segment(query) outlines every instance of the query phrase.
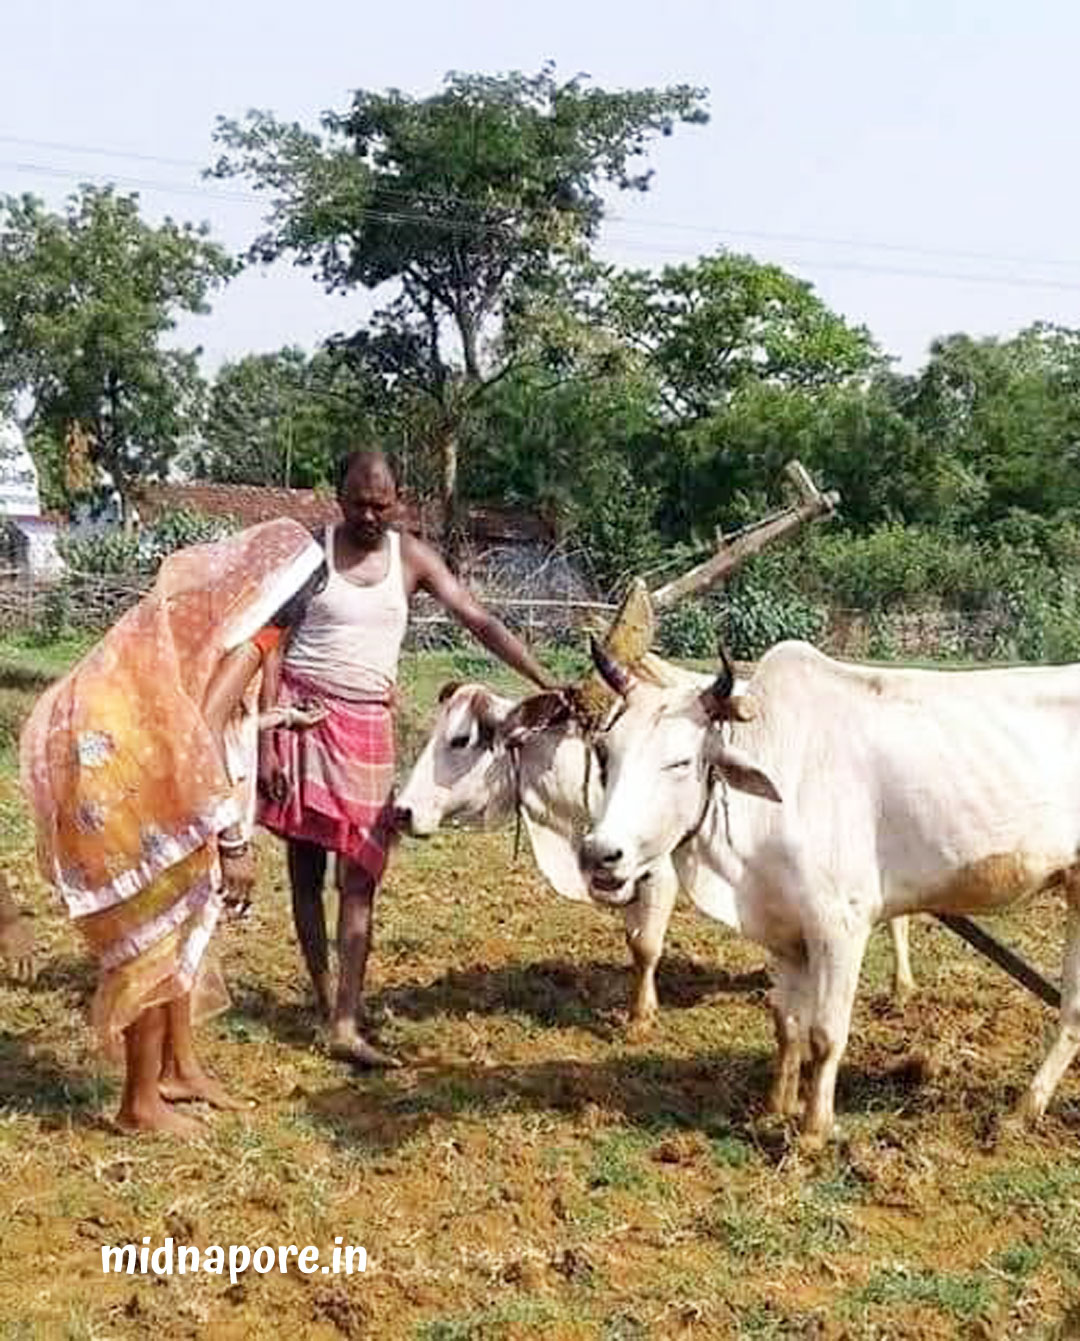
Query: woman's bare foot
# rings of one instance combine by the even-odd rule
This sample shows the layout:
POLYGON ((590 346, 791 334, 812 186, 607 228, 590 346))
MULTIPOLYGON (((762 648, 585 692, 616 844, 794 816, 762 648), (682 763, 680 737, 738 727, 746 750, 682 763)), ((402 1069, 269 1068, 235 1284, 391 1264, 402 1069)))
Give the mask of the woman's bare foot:
POLYGON ((206 1135, 206 1125, 198 1118, 178 1113, 159 1097, 154 1101, 125 1101, 116 1117, 116 1123, 122 1130, 134 1132, 154 1132, 168 1134, 187 1139, 206 1135))
POLYGON ((338 1021, 331 1026, 328 1036, 328 1050, 331 1057, 349 1062, 355 1065, 371 1068, 396 1069, 403 1065, 398 1059, 380 1050, 363 1038, 352 1021, 338 1021))
POLYGON ((201 1071, 185 1073, 174 1072, 163 1075, 159 1082, 159 1092, 163 1100, 174 1102, 201 1100, 222 1111, 245 1111, 255 1106, 253 1101, 233 1096, 216 1080, 201 1071))

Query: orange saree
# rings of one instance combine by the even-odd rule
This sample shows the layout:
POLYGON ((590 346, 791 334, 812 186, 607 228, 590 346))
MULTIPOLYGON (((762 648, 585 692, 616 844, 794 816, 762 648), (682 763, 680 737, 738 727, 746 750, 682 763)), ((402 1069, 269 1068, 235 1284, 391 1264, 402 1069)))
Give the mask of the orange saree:
POLYGON ((205 950, 223 905, 215 836, 232 823, 248 824, 256 765, 254 712, 232 726, 226 760, 201 711, 206 689, 225 654, 253 637, 322 563, 322 551, 298 523, 282 520, 256 526, 220 542, 180 551, 164 561, 153 588, 68 675, 39 699, 21 735, 22 784, 35 813, 41 873, 55 886, 99 963, 102 975, 91 1015, 105 1049, 116 1054, 125 1029, 143 1010, 193 991, 193 1020, 224 1004, 223 986, 202 971, 205 950))

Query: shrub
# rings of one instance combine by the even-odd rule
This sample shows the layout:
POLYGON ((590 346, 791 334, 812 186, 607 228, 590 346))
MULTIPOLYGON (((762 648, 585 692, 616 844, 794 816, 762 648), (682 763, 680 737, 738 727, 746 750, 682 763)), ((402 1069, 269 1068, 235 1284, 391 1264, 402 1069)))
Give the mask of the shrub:
POLYGON ((45 592, 32 633, 33 641, 41 645, 50 645, 60 641, 71 629, 71 593, 66 583, 60 582, 50 588, 45 592))
POLYGON ((219 539, 238 528, 234 520, 211 517, 184 508, 163 513, 156 523, 137 532, 129 532, 113 529, 62 539, 58 547, 66 563, 76 572, 101 575, 114 574, 136 575, 154 573, 165 557, 178 549, 219 539))
POLYGON ((755 660, 776 642, 792 638, 815 642, 821 637, 826 621, 826 612, 822 607, 812 602, 792 587, 743 578, 732 589, 727 599, 724 623, 725 640, 732 655, 740 659, 755 660))
POLYGON ((719 629, 719 611, 715 603, 705 600, 688 600, 663 613, 660 621, 658 640, 659 649, 666 656, 686 658, 701 658, 714 657, 717 649, 719 629))

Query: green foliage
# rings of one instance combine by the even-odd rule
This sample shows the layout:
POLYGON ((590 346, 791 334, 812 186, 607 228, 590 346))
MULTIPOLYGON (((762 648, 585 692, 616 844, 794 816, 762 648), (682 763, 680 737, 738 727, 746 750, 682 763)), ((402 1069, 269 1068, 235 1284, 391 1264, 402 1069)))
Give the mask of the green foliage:
POLYGON ((912 1270, 901 1267, 886 1267, 875 1272, 864 1286, 854 1296, 859 1303, 875 1305, 922 1304, 959 1319, 971 1319, 987 1311, 995 1300, 989 1279, 971 1274, 953 1274, 924 1269, 912 1270))
MULTIPOLYGON (((24 393, 33 403, 28 427, 33 440, 49 442, 54 457, 62 454, 73 428, 88 442, 90 467, 105 472, 126 503, 137 478, 158 478, 201 417, 203 389, 194 353, 162 347, 162 340, 175 326, 177 313, 206 313, 208 293, 235 273, 235 262, 200 229, 168 220, 155 228, 140 219, 137 197, 86 185, 56 214, 33 196, 0 199, 0 404, 24 393)), ((48 473, 55 489, 63 472, 53 458, 48 473)))
POLYGON ((70 592, 66 584, 61 582, 47 590, 42 601, 38 622, 33 631, 33 640, 41 645, 48 646, 59 642, 69 633, 71 625, 71 603, 70 592))
POLYGON ((213 385, 205 430, 191 460, 197 475, 224 483, 310 487, 332 483, 335 462, 353 448, 378 441, 380 433, 378 413, 382 396, 381 387, 329 352, 321 351, 309 359, 300 349, 288 348, 273 353, 253 355, 223 365, 213 385))
POLYGON ((910 412, 914 423, 937 447, 982 484, 963 520, 981 527, 996 522, 1016 508, 1043 515, 1080 504, 1080 462, 1075 445, 1080 437, 1080 337, 1074 332, 1037 324, 1009 341, 955 336, 936 342, 925 369, 914 382, 910 412))
POLYGON ((806 598, 790 579, 776 569, 748 570, 738 576, 724 592, 696 600, 686 600, 664 614, 660 624, 659 645, 664 655, 690 659, 714 659, 721 639, 731 655, 744 660, 754 660, 776 642, 786 639, 801 639, 812 642, 819 640, 825 624, 825 609, 806 598))
POLYGON ((664 612, 661 618, 658 635, 658 646, 664 655, 676 658, 698 659, 716 656, 719 635, 719 612, 713 602, 691 599, 683 602, 664 612))
POLYGON ((634 575, 655 565, 660 555, 660 544, 655 522, 658 500, 657 491, 635 479, 627 462, 617 461, 587 469, 585 483, 586 491, 575 519, 575 533, 579 538, 595 579, 602 590, 612 591, 634 575))
POLYGON ((867 373, 880 359, 867 330, 850 327, 815 295, 811 285, 768 263, 722 251, 695 263, 664 268, 658 275, 640 270, 612 275, 603 302, 604 315, 623 339, 644 351, 661 378, 667 405, 682 419, 702 419, 727 405, 731 397, 746 388, 764 385, 802 389, 840 384, 867 373))
POLYGON ((154 573, 164 558, 178 549, 219 539, 236 529, 236 523, 184 509, 176 509, 162 514, 157 523, 138 532, 128 532, 114 528, 61 540, 58 547, 64 560, 75 573, 102 575, 146 575, 154 573))
POLYGON ((1035 583, 1025 584, 1023 595, 1016 588, 1011 595, 1017 606, 1010 648, 1017 658, 1026 661, 1054 664, 1080 661, 1080 611, 1075 584, 1070 578, 1038 589, 1035 583))
POLYGON ((839 531, 821 531, 805 537, 800 557, 804 562, 800 578, 804 589, 841 607, 870 610, 925 606, 953 606, 970 609, 985 605, 998 588, 1000 570, 991 547, 974 540, 962 539, 930 528, 885 521, 863 535, 852 535, 839 531))
POLYGON ((484 391, 505 373, 514 354, 515 333, 535 304, 545 305, 587 255, 604 213, 603 187, 644 191, 652 175, 638 164, 654 137, 670 134, 676 123, 704 121, 703 91, 686 86, 613 92, 588 86, 583 75, 560 83, 550 65, 534 76, 449 74, 441 91, 424 98, 359 89, 346 112, 323 114, 321 135, 256 111, 243 122, 219 120, 216 138, 225 150, 214 170, 219 177, 245 176, 269 195, 267 227, 251 246, 251 256, 263 263, 288 254, 332 291, 393 285, 395 292, 365 327, 341 343, 359 368, 382 383, 398 422, 414 418, 423 403, 427 447, 438 463, 441 497, 452 510, 456 500, 459 439, 484 391), (446 352, 450 345, 460 350, 460 363, 446 352))
POLYGON ((725 642, 732 656, 748 660, 758 659, 772 644, 785 639, 801 639, 811 642, 819 640, 825 624, 825 612, 822 607, 810 601, 790 582, 770 582, 753 575, 746 575, 733 584, 727 599, 723 629, 725 642))

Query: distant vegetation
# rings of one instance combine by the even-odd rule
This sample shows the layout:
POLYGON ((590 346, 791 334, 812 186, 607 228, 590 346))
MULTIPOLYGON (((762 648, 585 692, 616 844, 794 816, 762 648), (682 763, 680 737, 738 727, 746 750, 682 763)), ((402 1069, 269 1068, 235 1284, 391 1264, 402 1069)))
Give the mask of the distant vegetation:
MULTIPOLYGON (((162 346, 179 313, 202 310, 237 266, 197 228, 144 223, 135 196, 87 187, 58 215, 29 198, 0 200, 0 405, 22 408, 51 504, 65 507, 112 482, 126 499, 135 483, 178 467, 208 480, 313 486, 328 481, 341 454, 357 442, 382 442, 396 457, 411 491, 443 502, 451 521, 464 502, 510 503, 547 516, 605 593, 664 558, 709 546, 718 524, 727 530, 777 504, 781 465, 793 455, 844 497, 841 519, 758 561, 732 584, 723 612, 710 603, 678 612, 664 632, 669 649, 692 654, 712 642, 718 617, 744 655, 785 633, 815 634, 830 611, 954 610, 991 618, 1005 633, 1001 654, 1046 659, 1080 656, 1075 577, 1080 549, 1080 331, 1040 324, 1007 339, 940 338, 920 372, 900 375, 869 332, 831 312, 809 285, 763 260, 722 251, 652 273, 602 266, 594 254, 612 192, 648 190, 655 142, 706 120, 706 91, 683 86, 613 92, 543 69, 536 75, 453 75, 429 98, 365 90, 312 131, 266 113, 219 124, 217 173, 262 188, 268 206, 265 231, 251 243, 249 260, 304 265, 327 291, 369 290, 380 300, 374 316, 310 356, 296 349, 253 353, 223 366, 209 386, 199 377, 194 354, 162 346)), ((80 552, 80 566, 114 567, 134 541, 116 541, 110 554, 80 552)))

